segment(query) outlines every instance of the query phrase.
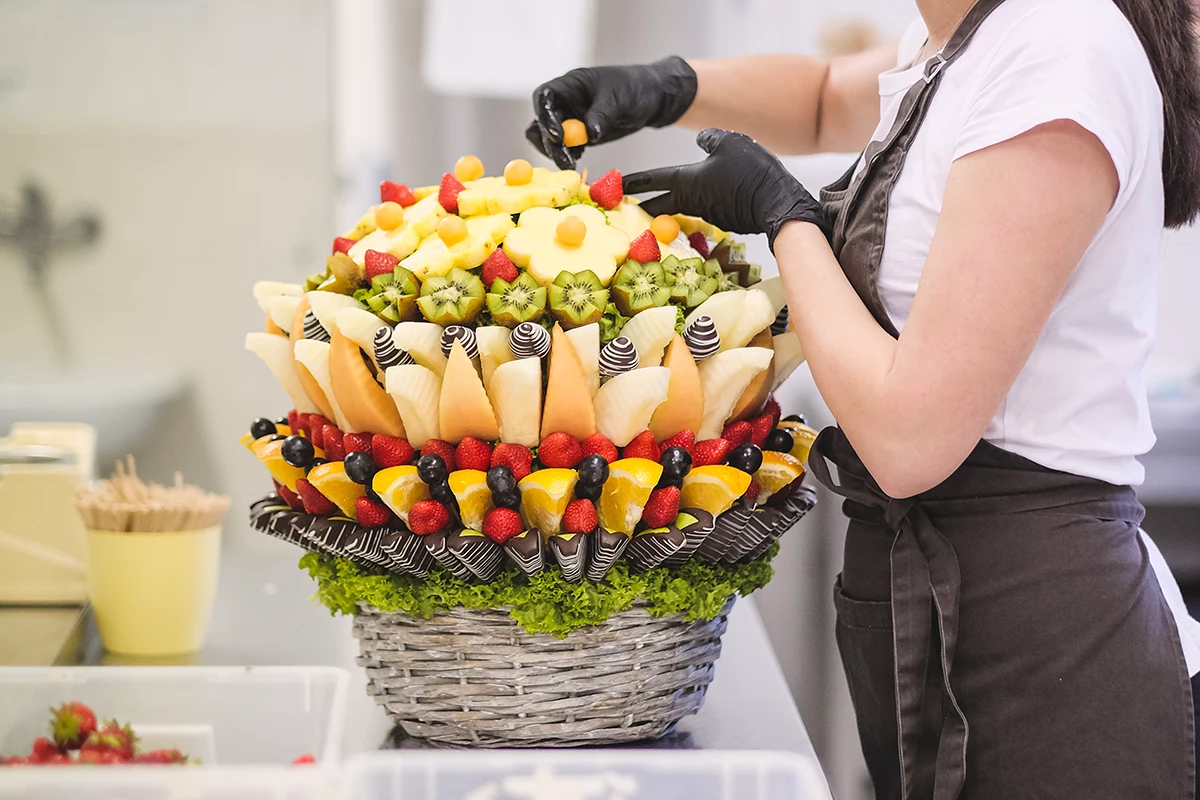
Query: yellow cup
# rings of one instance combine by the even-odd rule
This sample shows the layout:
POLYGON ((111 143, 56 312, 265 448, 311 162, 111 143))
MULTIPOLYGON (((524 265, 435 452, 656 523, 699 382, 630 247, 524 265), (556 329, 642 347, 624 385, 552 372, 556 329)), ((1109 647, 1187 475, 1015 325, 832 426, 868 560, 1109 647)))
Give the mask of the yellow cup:
POLYGON ((138 656, 160 656, 192 653, 201 650, 210 620, 217 583, 220 543, 220 525, 208 528, 183 532, 139 533, 87 530, 88 576, 92 604, 100 634, 106 649, 112 652, 138 656))

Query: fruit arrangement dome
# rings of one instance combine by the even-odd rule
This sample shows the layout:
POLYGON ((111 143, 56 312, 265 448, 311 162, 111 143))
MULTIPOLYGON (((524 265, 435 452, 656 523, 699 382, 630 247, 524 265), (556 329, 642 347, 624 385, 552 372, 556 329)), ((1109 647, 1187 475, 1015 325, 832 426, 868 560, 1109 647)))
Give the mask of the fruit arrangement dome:
POLYGON ((814 432, 799 416, 783 416, 771 393, 803 361, 778 278, 763 280, 741 244, 703 220, 679 215, 652 218, 623 193, 620 172, 611 171, 588 185, 580 172, 535 168, 522 159, 509 162, 501 176, 486 177, 479 159, 464 156, 439 185, 416 188, 384 181, 380 201, 334 244, 324 270, 300 285, 263 281, 254 290, 266 317, 265 331, 248 334, 245 346, 261 358, 292 400, 286 417, 256 419, 241 441, 271 473, 276 492, 252 506, 254 526, 309 551, 301 562, 318 581, 318 598, 335 611, 358 614, 365 609, 426 619, 455 608, 502 610, 528 632, 564 637, 632 608, 689 621, 714 619, 733 595, 751 592, 769 580, 775 541, 813 504, 813 492, 801 483, 814 432))

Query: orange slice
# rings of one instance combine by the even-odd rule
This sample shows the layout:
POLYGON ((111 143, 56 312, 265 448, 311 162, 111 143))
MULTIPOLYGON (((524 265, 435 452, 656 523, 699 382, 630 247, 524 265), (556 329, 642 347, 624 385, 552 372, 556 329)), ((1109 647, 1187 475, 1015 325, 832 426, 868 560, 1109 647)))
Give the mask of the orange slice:
POLYGON ((599 525, 610 531, 632 534, 641 517, 643 509, 660 478, 663 470, 661 465, 651 460, 639 458, 626 458, 611 462, 609 477, 603 486, 598 511, 599 525))
POLYGON ((789 453, 770 451, 763 451, 763 464, 754 476, 762 491, 759 498, 764 500, 763 493, 768 497, 783 489, 804 474, 804 467, 800 460, 789 453))
POLYGON ((577 478, 576 470, 563 468, 539 469, 519 481, 518 488, 521 494, 523 514, 528 525, 539 530, 544 537, 559 533, 561 529, 562 518, 567 506, 572 498, 572 494, 577 478))
POLYGON ((732 467, 720 465, 711 465, 694 468, 684 477, 680 498, 680 508, 697 508, 707 511, 715 516, 730 508, 734 502, 746 492, 751 482, 751 475, 732 467))
POLYGON ((448 477, 448 483, 458 502, 459 512, 464 526, 470 530, 481 531, 485 514, 494 506, 491 493, 486 484, 486 473, 479 470, 468 469, 453 471, 448 477))
POLYGON ((417 501, 431 499, 428 487, 418 476, 416 467, 411 465, 402 465, 378 470, 373 479, 372 488, 389 508, 407 525, 409 511, 417 501))
POLYGON ((792 434, 794 442, 791 454, 803 464, 807 463, 812 446, 819 432, 805 424, 793 421, 781 421, 778 426, 792 434))
POLYGON ((336 505, 343 514, 352 519, 356 518, 356 499, 365 496, 365 488, 353 482, 346 474, 343 462, 337 461, 318 465, 308 472, 307 479, 320 493, 336 505))
POLYGON ((289 464, 281 456, 282 440, 278 439, 271 441, 267 436, 252 444, 252 452, 267 468, 275 479, 289 489, 295 492, 296 480, 305 477, 304 470, 289 464))

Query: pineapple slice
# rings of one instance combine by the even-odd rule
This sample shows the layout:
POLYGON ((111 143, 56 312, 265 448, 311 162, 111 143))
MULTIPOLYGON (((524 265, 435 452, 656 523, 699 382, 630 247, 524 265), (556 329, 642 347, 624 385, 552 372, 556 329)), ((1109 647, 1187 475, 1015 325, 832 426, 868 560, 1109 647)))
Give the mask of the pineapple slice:
POLYGON ((541 285, 551 284, 563 271, 576 273, 591 269, 605 287, 609 285, 618 266, 625 261, 631 241, 622 231, 608 224, 605 215, 599 209, 586 205, 575 205, 560 211, 552 208, 532 208, 522 213, 516 228, 510 232, 505 240, 505 251, 515 264, 526 268, 541 285), (581 243, 572 245, 564 242, 558 237, 558 225, 568 216, 576 217, 584 223, 586 232, 581 243))
POLYGON ((428 277, 444 275, 455 267, 467 270, 480 266, 487 257, 514 227, 511 216, 506 214, 497 214, 466 219, 467 237, 451 246, 447 246, 440 236, 435 232, 425 237, 416 251, 401 261, 401 265, 423 280, 428 277))
POLYGON ((582 177, 573 170, 554 171, 543 168, 533 168, 533 178, 527 184, 511 185, 501 176, 480 178, 469 185, 458 196, 459 213, 465 217, 483 214, 517 214, 534 207, 563 207, 577 197, 582 177))
POLYGON ((400 259, 405 259, 419 247, 423 239, 433 234, 441 217, 445 216, 447 212, 439 205, 436 194, 419 201, 405 209, 404 222, 396 229, 389 231, 374 228, 374 208, 368 214, 372 221, 372 230, 358 237, 359 241, 349 249, 349 256, 357 263, 363 265, 366 251, 371 250, 389 253, 400 259))
POLYGON ((376 206, 372 205, 360 218, 353 226, 341 235, 345 238, 359 240, 377 229, 377 225, 375 215, 376 206))

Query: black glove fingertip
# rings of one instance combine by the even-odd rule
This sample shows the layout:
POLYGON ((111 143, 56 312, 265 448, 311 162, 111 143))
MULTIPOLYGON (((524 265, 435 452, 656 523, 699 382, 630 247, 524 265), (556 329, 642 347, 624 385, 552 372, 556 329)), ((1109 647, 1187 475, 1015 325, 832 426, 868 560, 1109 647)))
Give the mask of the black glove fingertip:
POLYGON ((645 200, 640 204, 643 211, 653 217, 665 214, 673 214, 678 213, 677 206, 675 200, 670 192, 645 200))

